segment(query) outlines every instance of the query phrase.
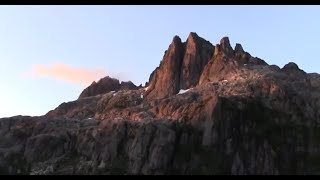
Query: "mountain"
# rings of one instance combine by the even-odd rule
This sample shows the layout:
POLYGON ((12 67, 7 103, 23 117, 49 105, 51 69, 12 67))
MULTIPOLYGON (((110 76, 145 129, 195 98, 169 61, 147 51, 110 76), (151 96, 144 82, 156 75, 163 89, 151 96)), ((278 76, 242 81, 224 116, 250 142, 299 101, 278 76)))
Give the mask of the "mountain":
POLYGON ((190 33, 186 41, 182 42, 179 36, 174 37, 159 66, 151 74, 146 86, 137 86, 130 82, 119 83, 117 79, 106 77, 86 88, 76 101, 63 103, 43 116, 34 117, 20 116, 0 119, 0 174, 231 174, 235 175, 246 174, 320 174, 320 75, 316 73, 307 73, 300 69, 293 61, 281 68, 275 65, 269 65, 263 60, 251 55, 239 44, 232 48, 228 37, 223 37, 219 43, 214 45, 194 33, 190 33))
POLYGON ((90 86, 83 90, 79 97, 80 98, 88 97, 91 96, 95 96, 100 94, 104 94, 112 91, 127 90, 134 90, 138 89, 138 87, 134 85, 131 81, 118 83, 120 82, 118 81, 120 80, 107 76, 97 81, 99 82, 93 82, 90 86))

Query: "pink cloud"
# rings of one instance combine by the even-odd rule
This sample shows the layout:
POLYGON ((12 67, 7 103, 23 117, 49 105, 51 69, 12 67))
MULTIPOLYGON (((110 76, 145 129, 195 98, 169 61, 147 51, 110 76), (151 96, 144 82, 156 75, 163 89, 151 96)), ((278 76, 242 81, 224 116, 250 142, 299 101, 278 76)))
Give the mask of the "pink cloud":
POLYGON ((100 69, 92 69, 77 67, 73 67, 69 65, 61 63, 57 63, 49 66, 43 65, 33 65, 31 69, 31 70, 24 74, 25 75, 35 77, 48 77, 60 80, 79 85, 86 86, 90 85, 93 81, 96 81, 106 76, 107 74, 106 70, 100 69))

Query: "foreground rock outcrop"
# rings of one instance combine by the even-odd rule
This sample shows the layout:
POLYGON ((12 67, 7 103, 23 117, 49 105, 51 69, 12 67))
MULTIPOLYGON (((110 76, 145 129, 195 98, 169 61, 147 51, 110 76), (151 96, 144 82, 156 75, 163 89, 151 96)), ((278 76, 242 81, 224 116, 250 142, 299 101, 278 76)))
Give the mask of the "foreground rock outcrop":
POLYGON ((269 65, 264 61, 245 52, 239 43, 233 50, 226 36, 215 46, 191 32, 185 43, 175 36, 160 65, 151 75, 147 87, 132 87, 121 89, 118 80, 108 78, 90 86, 82 94, 79 99, 72 102, 64 103, 44 116, 36 117, 18 116, 0 119, 0 174, 235 174, 320 174, 320 75, 316 73, 307 73, 300 69, 297 64, 291 62, 281 68, 275 65, 269 65))

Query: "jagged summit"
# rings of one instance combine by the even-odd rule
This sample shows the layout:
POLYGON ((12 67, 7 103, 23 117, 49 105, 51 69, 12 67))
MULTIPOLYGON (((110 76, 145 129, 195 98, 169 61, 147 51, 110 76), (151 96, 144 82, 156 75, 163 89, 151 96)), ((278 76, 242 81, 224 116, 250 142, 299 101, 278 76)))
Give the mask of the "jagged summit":
POLYGON ((186 42, 187 44, 189 40, 190 41, 194 43, 194 44, 198 42, 201 42, 211 44, 210 41, 208 41, 205 39, 201 37, 195 32, 190 32, 187 38, 186 42))
MULTIPOLYGON (((216 81, 227 77, 230 72, 238 69, 232 64, 245 65, 249 64, 262 65, 268 65, 263 60, 253 57, 248 53, 243 50, 241 44, 236 43, 235 49, 232 48, 230 42, 229 37, 223 37, 220 41, 220 43, 215 46, 194 32, 190 32, 185 42, 182 42, 181 38, 177 35, 174 36, 159 65, 150 75, 149 81, 145 84, 149 87, 146 94, 148 99, 162 98, 177 94, 182 89, 188 89, 207 82, 216 81)), ((132 83, 126 83, 122 85, 116 80, 109 77, 101 79, 98 83, 94 83, 87 88, 81 93, 80 98, 102 94, 112 91, 117 91, 123 89, 137 89, 139 88, 132 83)))
MULTIPOLYGON (((223 37, 220 41, 220 43, 215 46, 194 32, 190 32, 185 42, 182 42, 181 38, 177 35, 174 36, 171 43, 165 52, 164 56, 159 65, 151 74, 146 86, 149 86, 147 93, 147 98, 161 98, 170 96, 178 93, 180 89, 188 89, 209 81, 220 79, 225 72, 219 72, 221 68, 225 67, 230 68, 221 60, 224 58, 236 60, 238 64, 261 64, 266 65, 268 64, 258 58, 251 57, 251 55, 243 50, 241 44, 236 43, 235 49, 231 48, 229 37, 223 37), (220 74, 218 76, 214 74, 220 74)), ((79 98, 93 96, 123 89, 138 89, 138 87, 131 82, 125 83, 122 85, 115 79, 110 77, 106 77, 97 82, 94 82, 80 94, 79 98)))
POLYGON ((236 43, 235 49, 235 53, 244 53, 245 51, 243 49, 242 45, 238 43, 236 43))
POLYGON ((111 91, 115 91, 127 89, 137 89, 139 88, 130 81, 124 82, 122 80, 121 84, 118 79, 107 76, 101 79, 97 82, 94 81, 93 83, 82 91, 79 97, 80 98, 94 96, 107 93, 111 91))
POLYGON ((186 41, 177 45, 178 51, 172 51, 171 44, 166 52, 173 52, 168 56, 164 56, 159 67, 158 67, 152 72, 152 76, 147 84, 150 85, 147 94, 147 98, 161 98, 170 96, 178 93, 180 89, 188 89, 207 82, 213 81, 217 81, 226 77, 231 71, 235 71, 237 67, 231 63, 245 65, 249 64, 264 65, 268 65, 264 61, 258 58, 252 57, 249 53, 245 52, 240 44, 236 44, 235 50, 231 47, 229 37, 223 37, 220 41, 220 43, 214 46, 209 42, 199 36, 195 33, 191 31, 186 41))
POLYGON ((172 41, 171 46, 177 45, 181 44, 181 38, 177 35, 175 36, 174 37, 172 41))
POLYGON ((320 111, 320 75, 316 73, 306 73, 293 62, 288 63, 282 69, 275 65, 269 65, 264 61, 245 52, 239 43, 232 49, 229 39, 225 37, 215 46, 194 33, 190 33, 186 41, 182 42, 179 37, 174 37, 159 66, 151 73, 147 87, 137 87, 131 82, 122 82, 109 76, 93 83, 82 92, 79 99, 71 102, 63 103, 43 116, 37 117, 22 116, 0 119, 0 174, 231 174, 235 175, 246 174, 320 174, 320 111))
POLYGON ((217 45, 224 55, 231 56, 234 54, 233 48, 231 47, 230 42, 228 37, 224 37, 220 40, 220 44, 218 45, 217 45))

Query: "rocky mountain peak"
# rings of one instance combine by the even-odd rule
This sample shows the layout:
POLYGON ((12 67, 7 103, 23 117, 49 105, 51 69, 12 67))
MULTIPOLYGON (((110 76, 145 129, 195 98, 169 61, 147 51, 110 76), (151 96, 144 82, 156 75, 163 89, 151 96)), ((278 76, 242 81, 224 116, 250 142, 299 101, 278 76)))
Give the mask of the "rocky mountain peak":
MULTIPOLYGON (((180 45, 182 43, 181 38, 177 35, 175 35, 172 41, 171 45, 180 45)), ((170 48, 169 47, 169 49, 170 49, 170 48)))
POLYGON ((107 76, 103 78, 102 78, 97 82, 94 81, 93 83, 82 91, 79 97, 79 98, 83 98, 87 97, 94 96, 107 93, 111 91, 117 91, 123 89, 127 89, 125 90, 132 89, 137 89, 137 85, 136 87, 131 81, 125 82, 121 82, 121 85, 118 79, 107 76))
POLYGON ((261 174, 275 175, 280 174, 320 174, 320 92, 320 75, 316 73, 305 73, 293 62, 288 63, 281 69, 275 65, 269 65, 261 59, 253 57, 238 44, 232 49, 228 38, 224 38, 215 46, 194 33, 190 33, 185 43, 175 36, 159 65, 152 73, 147 87, 136 87, 131 81, 123 82, 107 76, 98 81, 94 82, 81 93, 80 98, 74 101, 63 103, 55 109, 40 117, 18 116, 0 119, 0 174, 109 174, 144 174, 148 175, 187 174, 224 174, 228 175, 261 174))
POLYGON ((232 46, 230 44, 229 37, 223 37, 220 41, 220 52, 221 50, 223 54, 228 56, 232 56, 234 53, 232 46))
POLYGON ((297 77, 301 75, 303 75, 307 73, 305 72, 299 68, 297 64, 293 62, 290 62, 285 65, 284 66, 281 70, 285 72, 286 73, 293 75, 295 75, 297 77))
POLYGON ((221 56, 230 58, 231 57, 234 55, 234 51, 230 44, 229 38, 228 37, 224 37, 220 40, 220 44, 216 44, 214 51, 214 56, 218 56, 219 55, 221 56))
POLYGON ((186 42, 182 43, 180 38, 174 37, 173 43, 169 47, 164 56, 159 67, 152 73, 152 80, 147 84, 150 84, 147 94, 148 98, 160 98, 172 95, 178 93, 180 89, 187 89, 196 86, 197 84, 203 69, 210 59, 213 53, 214 46, 208 41, 200 37, 195 33, 191 32, 187 38, 186 42))
POLYGON ((187 42, 189 38, 190 40, 195 38, 195 39, 199 38, 198 34, 195 32, 190 32, 187 39, 187 42))
POLYGON ((188 43, 191 44, 195 44, 200 42, 198 41, 203 41, 204 39, 198 36, 198 34, 194 32, 190 32, 185 43, 188 44, 188 43))
POLYGON ((297 64, 293 62, 290 62, 285 65, 284 66, 282 69, 285 70, 300 70, 300 69, 297 64))
POLYGON ((180 76, 180 71, 182 60, 183 53, 184 49, 184 45, 181 41, 180 37, 176 35, 173 39, 172 43, 169 45, 168 50, 165 51, 165 54, 158 68, 153 72, 152 73, 152 78, 150 82, 148 84, 149 87, 147 93, 149 98, 161 98, 166 97, 170 95, 176 94, 179 90, 180 76), (167 85, 170 84, 170 86, 167 85))
POLYGON ((229 37, 223 37, 220 41, 220 45, 222 49, 227 50, 228 49, 232 49, 232 46, 231 48, 229 37))
POLYGON ((243 49, 242 45, 238 43, 236 43, 235 49, 235 53, 240 53, 238 54, 243 53, 245 52, 243 49))
POLYGON ((188 89, 207 82, 216 81, 232 76, 232 72, 237 70, 239 65, 244 66, 249 64, 252 65, 267 65, 267 63, 259 58, 253 57, 248 53, 244 51, 241 44, 237 43, 234 51, 231 46, 229 37, 223 37, 220 41, 220 43, 214 46, 208 41, 204 39, 194 32, 190 32, 186 41, 187 42, 181 42, 181 38, 177 36, 174 37, 160 64, 151 74, 148 83, 145 83, 150 87, 147 92, 147 98, 151 99, 156 98, 161 98, 171 96, 177 94, 180 89, 188 89))
POLYGON ((120 86, 120 88, 118 89, 125 90, 130 90, 137 89, 137 87, 133 82, 129 81, 121 81, 120 86))

